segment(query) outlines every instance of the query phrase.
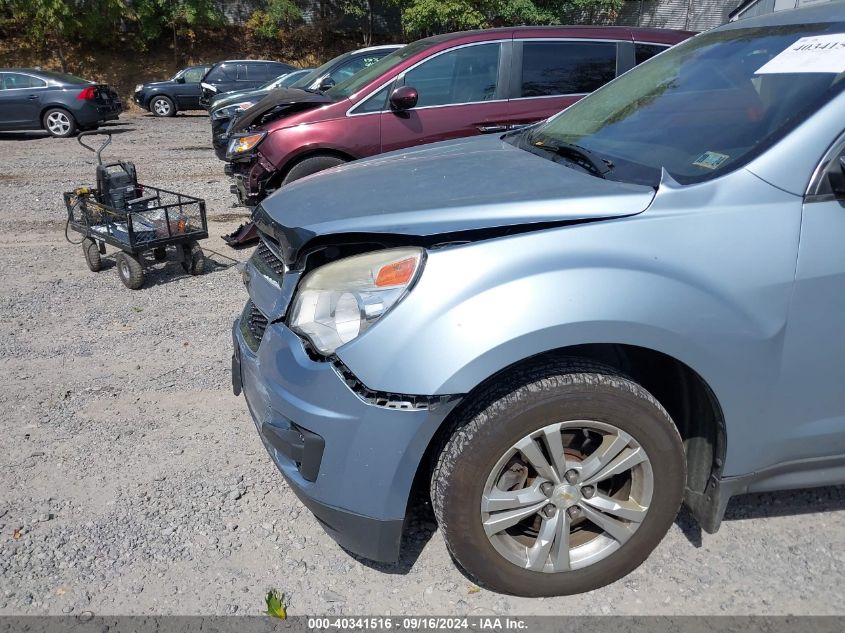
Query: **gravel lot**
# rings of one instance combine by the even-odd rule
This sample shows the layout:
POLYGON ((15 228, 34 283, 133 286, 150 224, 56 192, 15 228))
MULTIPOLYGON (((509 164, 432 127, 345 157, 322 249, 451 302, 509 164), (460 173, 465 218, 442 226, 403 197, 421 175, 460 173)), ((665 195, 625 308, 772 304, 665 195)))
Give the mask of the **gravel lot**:
MULTIPOLYGON (((375 565, 356 559, 336 546, 289 490, 264 451, 243 402, 230 389, 230 325, 247 298, 238 271, 218 255, 210 273, 189 278, 175 262, 155 267, 142 291, 123 288, 112 265, 98 275, 87 271, 80 248, 66 243, 61 192, 93 180, 94 160, 73 140, 55 140, 38 133, 0 133, 0 269, 0 420, 0 614, 80 613, 113 614, 259 614, 268 588, 287 593, 290 614, 845 614, 845 486, 736 498, 718 535, 703 535, 684 512, 651 558, 629 577, 591 594, 557 599, 524 599, 478 590, 452 563, 427 511, 415 512, 401 562, 394 566, 375 565)), ((218 237, 243 221, 243 209, 233 208, 221 164, 212 155, 207 117, 194 115, 158 120, 146 115, 122 116, 106 156, 136 161, 141 181, 206 198, 212 236, 203 247, 243 261, 251 252, 230 250, 218 237)))

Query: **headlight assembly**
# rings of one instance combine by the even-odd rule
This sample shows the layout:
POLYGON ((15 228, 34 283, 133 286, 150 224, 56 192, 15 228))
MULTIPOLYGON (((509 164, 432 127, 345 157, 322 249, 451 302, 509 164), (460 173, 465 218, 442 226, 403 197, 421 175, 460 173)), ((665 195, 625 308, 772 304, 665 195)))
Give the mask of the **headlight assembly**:
POLYGON ((379 251, 350 257, 325 265, 310 272, 302 281, 293 303, 289 321, 291 329, 309 340, 320 353, 329 355, 342 345, 360 336, 404 297, 421 272, 423 261, 423 249, 407 247, 379 251))
POLYGON ((143 84, 140 84, 136 85, 134 92, 140 92, 143 88, 143 84))
POLYGON ((256 102, 248 101, 239 103, 214 110, 211 115, 213 119, 232 118, 240 114, 245 110, 253 106, 256 102))
POLYGON ((233 137, 230 141, 227 150, 227 158, 236 158, 249 153, 256 148, 267 135, 266 131, 256 132, 233 137))

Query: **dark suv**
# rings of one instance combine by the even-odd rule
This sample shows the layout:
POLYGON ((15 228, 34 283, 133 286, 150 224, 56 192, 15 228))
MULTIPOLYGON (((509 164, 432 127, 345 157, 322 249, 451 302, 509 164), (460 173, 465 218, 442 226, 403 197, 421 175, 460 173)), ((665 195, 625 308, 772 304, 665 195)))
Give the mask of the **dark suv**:
POLYGON ((297 67, 282 62, 263 60, 226 60, 214 64, 207 72, 201 81, 201 88, 200 105, 207 109, 215 95, 232 91, 254 89, 286 73, 294 71, 297 67))
POLYGON ((233 189, 242 204, 252 207, 283 184, 350 160, 430 142, 487 133, 500 133, 546 119, 639 63, 692 35, 688 32, 614 27, 516 27, 440 35, 414 42, 314 97, 307 104, 282 93, 276 102, 270 96, 244 113, 231 127, 226 172, 236 180, 233 189))
POLYGON ((200 82, 210 68, 211 64, 191 66, 184 68, 174 75, 170 80, 136 85, 134 93, 134 101, 141 107, 160 117, 170 117, 175 115, 178 110, 195 110, 202 109, 199 103, 199 99, 201 92, 200 82))

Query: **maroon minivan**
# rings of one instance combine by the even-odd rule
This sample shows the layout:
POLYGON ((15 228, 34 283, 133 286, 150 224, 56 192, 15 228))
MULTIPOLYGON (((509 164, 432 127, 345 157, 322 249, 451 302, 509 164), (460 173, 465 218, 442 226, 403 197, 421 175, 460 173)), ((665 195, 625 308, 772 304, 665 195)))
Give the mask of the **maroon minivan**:
POLYGON ((411 43, 321 94, 298 94, 294 91, 276 91, 248 110, 233 125, 227 153, 226 172, 236 180, 232 188, 243 205, 253 206, 284 184, 344 162, 410 146, 483 133, 498 133, 535 123, 557 113, 590 92, 670 46, 694 35, 690 32, 618 27, 513 27, 439 35, 411 43))

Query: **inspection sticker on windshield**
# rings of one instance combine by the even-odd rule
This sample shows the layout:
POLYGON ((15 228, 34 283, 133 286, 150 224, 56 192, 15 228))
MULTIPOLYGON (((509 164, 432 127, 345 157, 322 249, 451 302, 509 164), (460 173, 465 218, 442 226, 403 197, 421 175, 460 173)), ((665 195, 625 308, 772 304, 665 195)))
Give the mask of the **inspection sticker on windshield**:
POLYGON ((697 158, 693 163, 693 165, 713 170, 716 169, 730 157, 727 155, 711 151, 707 151, 697 158))
POLYGON ((785 50, 777 55, 756 71, 756 74, 818 73, 833 73, 837 74, 845 72, 845 33, 832 34, 806 37, 801 38, 785 50))

